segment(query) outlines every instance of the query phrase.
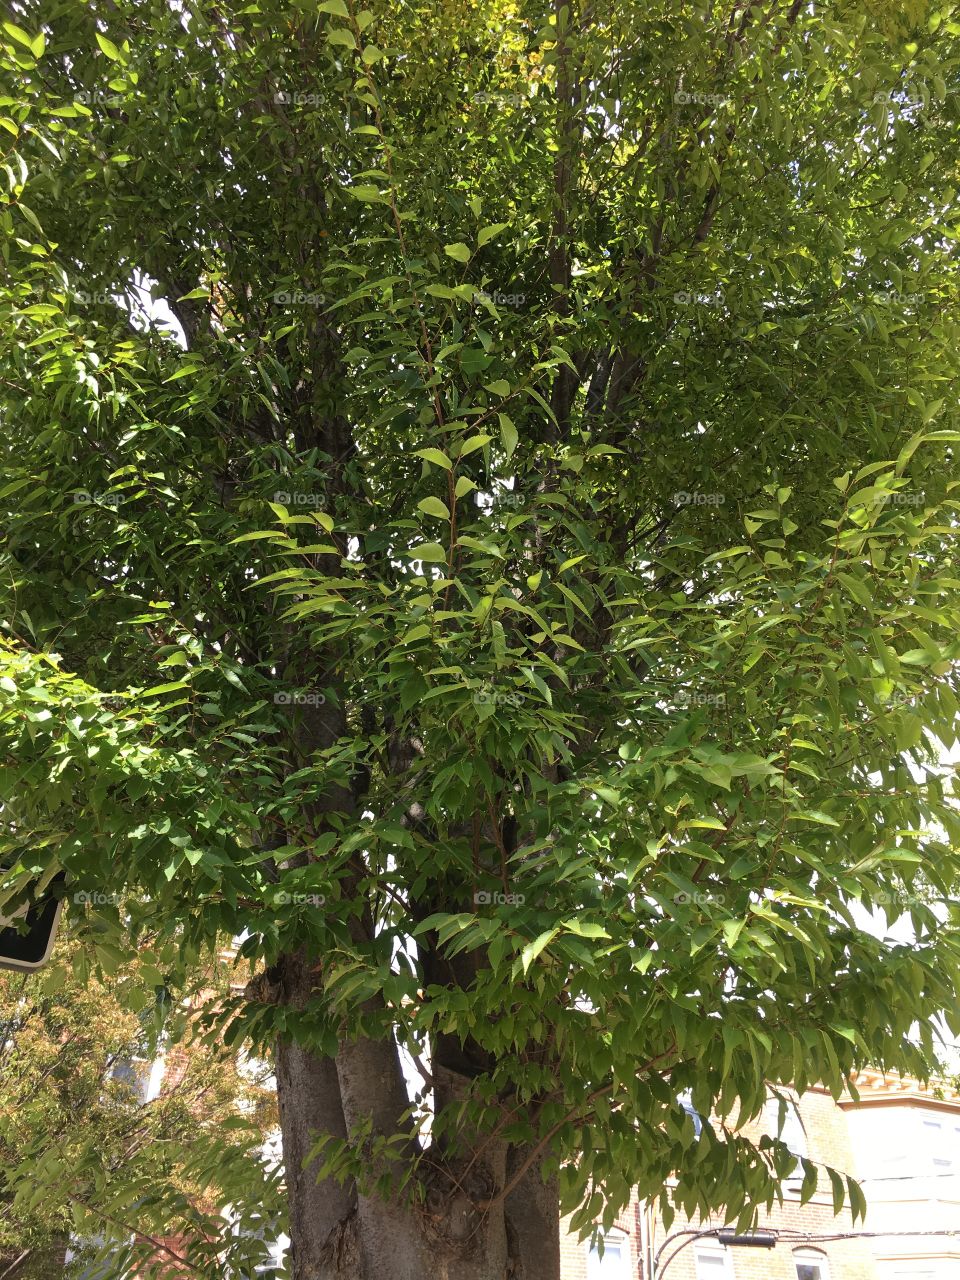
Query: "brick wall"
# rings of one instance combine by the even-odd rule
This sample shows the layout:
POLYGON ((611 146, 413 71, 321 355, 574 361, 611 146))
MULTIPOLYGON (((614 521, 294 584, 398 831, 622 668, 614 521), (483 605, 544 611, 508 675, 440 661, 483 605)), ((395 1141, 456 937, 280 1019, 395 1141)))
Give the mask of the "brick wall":
MULTIPOLYGON (((869 1240, 805 1242, 800 1238, 780 1241, 774 1249, 737 1247, 718 1250, 726 1258, 725 1269, 717 1274, 717 1280, 797 1280, 795 1250, 802 1247, 813 1248, 824 1254, 830 1280, 879 1280, 869 1240)), ((858 1177, 844 1113, 826 1092, 809 1092, 797 1106, 803 1126, 808 1157, 818 1163, 858 1177)), ((829 1180, 824 1173, 814 1199, 800 1207, 799 1188, 784 1187, 784 1203, 762 1217, 759 1225, 783 1234, 816 1236, 863 1229, 861 1222, 854 1228, 848 1210, 834 1218, 829 1180)), ((611 1280, 647 1280, 644 1273, 641 1219, 648 1221, 642 1207, 635 1200, 617 1224, 624 1234, 624 1255, 629 1267, 618 1274, 611 1266, 611 1280)), ((695 1244, 691 1243, 674 1256, 672 1244, 660 1255, 657 1280, 703 1280, 697 1274, 695 1244)), ((561 1280, 594 1280, 588 1274, 588 1246, 577 1242, 574 1236, 564 1236, 561 1251, 561 1280)), ((723 1227, 721 1218, 690 1221, 679 1211, 668 1233, 657 1213, 652 1216, 654 1251, 680 1231, 723 1227)), ((766 1126, 762 1121, 745 1129, 746 1136, 757 1137, 766 1126)))
MULTIPOLYGON (((613 1236, 621 1246, 624 1280, 636 1280, 640 1273, 639 1203, 635 1199, 627 1210, 616 1222, 613 1236)), ((581 1242, 569 1230, 569 1219, 564 1219, 561 1225, 561 1280, 592 1280, 588 1271, 589 1241, 581 1242)))

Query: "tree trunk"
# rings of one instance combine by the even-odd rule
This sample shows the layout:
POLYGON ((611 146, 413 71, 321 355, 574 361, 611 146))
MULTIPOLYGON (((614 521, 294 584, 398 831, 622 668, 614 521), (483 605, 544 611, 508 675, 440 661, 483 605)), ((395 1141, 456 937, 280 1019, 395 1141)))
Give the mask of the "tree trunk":
MULTIPOLYGON (((537 1160, 524 1174, 506 1200, 507 1229, 511 1242, 511 1249, 516 1261, 510 1280, 560 1280, 560 1225, 558 1180, 555 1176, 545 1181, 542 1176, 542 1160, 537 1160)), ((507 1182, 511 1183, 530 1156, 530 1150, 523 1145, 510 1148, 507 1163, 507 1182)))
MULTIPOLYGON (((356 1190, 330 1181, 318 1182, 316 1163, 306 1164, 308 1156, 321 1134, 343 1139, 346 1135, 335 1060, 314 1055, 293 1040, 279 1038, 276 1048, 276 1074, 282 1145, 289 1204, 292 1273, 296 1280, 324 1280, 324 1251, 328 1238, 356 1209, 356 1190)), ((278 966, 283 1001, 299 1011, 306 1006, 312 985, 310 967, 303 955, 286 955, 278 966)))
MULTIPOLYGON (((277 1077, 290 1203, 291 1277, 299 1280, 559 1280, 559 1218, 555 1183, 544 1184, 535 1163, 505 1200, 497 1199, 530 1153, 478 1138, 471 1157, 469 1141, 462 1141, 457 1157, 448 1161, 434 1144, 418 1162, 418 1198, 401 1200, 351 1192, 327 1183, 318 1185, 301 1163, 321 1131, 340 1137, 372 1119, 374 1136, 403 1133, 407 1099, 395 1044, 361 1039, 342 1043, 335 1065, 287 1042, 279 1047, 277 1077)), ((373 1172, 400 1174, 421 1152, 413 1135, 389 1157, 383 1157, 373 1172)), ((447 1096, 465 1084, 445 1071, 442 1091, 447 1096)))

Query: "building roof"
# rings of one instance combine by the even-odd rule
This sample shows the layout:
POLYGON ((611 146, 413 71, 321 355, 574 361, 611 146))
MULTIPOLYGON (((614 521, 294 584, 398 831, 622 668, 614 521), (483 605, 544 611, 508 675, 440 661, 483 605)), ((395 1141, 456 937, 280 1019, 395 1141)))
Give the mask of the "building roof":
POLYGON ((929 1108, 960 1113, 960 1089, 955 1082, 934 1078, 927 1084, 914 1077, 901 1075, 895 1072, 885 1073, 877 1069, 869 1068, 855 1073, 852 1080, 860 1096, 859 1102, 848 1096, 840 1097, 837 1105, 846 1111, 860 1107, 903 1105, 922 1105, 929 1108))

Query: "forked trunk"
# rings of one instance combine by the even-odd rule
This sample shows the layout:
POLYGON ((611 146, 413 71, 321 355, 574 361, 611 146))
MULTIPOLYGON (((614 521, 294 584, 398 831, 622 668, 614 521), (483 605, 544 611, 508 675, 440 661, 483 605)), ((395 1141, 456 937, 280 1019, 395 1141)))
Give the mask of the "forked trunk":
MULTIPOLYGON (((334 1185, 316 1183, 316 1170, 303 1169, 303 1157, 323 1131, 339 1136, 371 1116, 377 1133, 402 1132, 400 1117, 408 1105, 395 1045, 361 1040, 342 1045, 336 1061, 313 1058, 305 1049, 288 1044, 278 1046, 278 1090, 290 1202, 291 1280, 559 1280, 559 1214, 555 1183, 543 1184, 538 1163, 533 1163, 504 1201, 499 1195, 529 1158, 526 1150, 478 1140, 474 1159, 464 1149, 455 1161, 420 1162, 421 1197, 413 1204, 386 1201, 334 1185)), ((410 1160, 416 1152, 412 1144, 397 1160, 410 1160)))

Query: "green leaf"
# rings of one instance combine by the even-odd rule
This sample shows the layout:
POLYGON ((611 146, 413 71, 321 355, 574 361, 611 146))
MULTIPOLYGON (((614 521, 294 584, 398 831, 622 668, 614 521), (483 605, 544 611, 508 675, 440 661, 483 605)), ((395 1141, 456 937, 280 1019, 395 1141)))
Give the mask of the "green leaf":
POLYGON ((471 257, 471 253, 467 245, 461 241, 444 245, 444 252, 450 257, 462 263, 468 263, 471 257))
POLYGON ((516 449, 518 442, 518 432, 511 418, 503 413, 497 413, 500 426, 501 439, 507 458, 511 458, 516 449))
POLYGON ((491 438, 489 435, 480 433, 465 440, 459 448, 458 458, 466 457, 470 453, 488 444, 491 438))
POLYGON ((188 689, 189 687, 188 683, 184 681, 176 681, 155 686, 145 689, 140 696, 144 698, 166 693, 188 689))
POLYGON ((426 514, 447 520, 450 518, 450 511, 444 502, 435 497, 428 497, 418 502, 418 509, 426 514))
POLYGON ((402 642, 404 645, 414 643, 418 640, 431 636, 431 629, 429 625, 425 624, 420 624, 410 629, 403 637, 402 642))
MULTIPOLYGON (((31 208, 24 203, 23 200, 19 200, 16 207, 22 216, 24 216, 37 232, 43 235, 43 229, 36 215, 31 208)), ((36 314, 32 309, 28 309, 32 314, 36 314)))
POLYGON ((745 926, 745 921, 741 919, 739 920, 727 920, 722 922, 722 930, 725 943, 728 949, 732 950, 735 946, 745 926))
POLYGON ((482 227, 478 234, 477 240, 478 246, 482 247, 507 227, 509 223, 495 223, 482 227))
POLYGON ((842 583, 854 600, 868 609, 872 609, 874 602, 873 597, 866 583, 844 572, 838 572, 836 576, 842 583))
POLYGON ((437 543, 420 543, 403 554, 410 558, 430 563, 436 563, 447 562, 447 553, 443 546, 437 543))
POLYGON ((593 922, 569 919, 561 922, 561 927, 581 937, 609 939, 611 935, 600 925, 593 922))
POLYGON ((553 928, 543 932, 534 940, 524 946, 521 956, 522 969, 524 974, 528 972, 533 962, 541 953, 544 949, 559 933, 559 928, 553 928))
POLYGON ((122 61, 122 56, 118 47, 110 40, 99 32, 95 32, 95 37, 100 48, 109 59, 113 61, 122 61))
POLYGON ((817 809, 796 809, 789 816, 795 820, 802 820, 832 827, 839 828, 840 824, 832 817, 821 810, 817 809))
POLYGON ((39 58, 45 50, 45 38, 42 32, 31 38, 28 33, 11 22, 3 22, 3 29, 15 40, 28 48, 35 57, 39 58))
MULTIPOLYGON (((349 28, 328 28, 326 35, 327 41, 331 44, 345 47, 355 51, 358 47, 355 35, 349 28)), ((353 188, 354 194, 357 194, 358 188, 353 188)))
POLYGON ((432 447, 415 450, 414 456, 420 457, 429 462, 444 468, 448 471, 452 469, 452 463, 448 456, 441 451, 432 447))
POLYGON ((231 540, 230 546, 250 541, 265 540, 278 540, 286 541, 288 536, 281 531, 275 529, 273 530, 258 530, 245 533, 231 540))

